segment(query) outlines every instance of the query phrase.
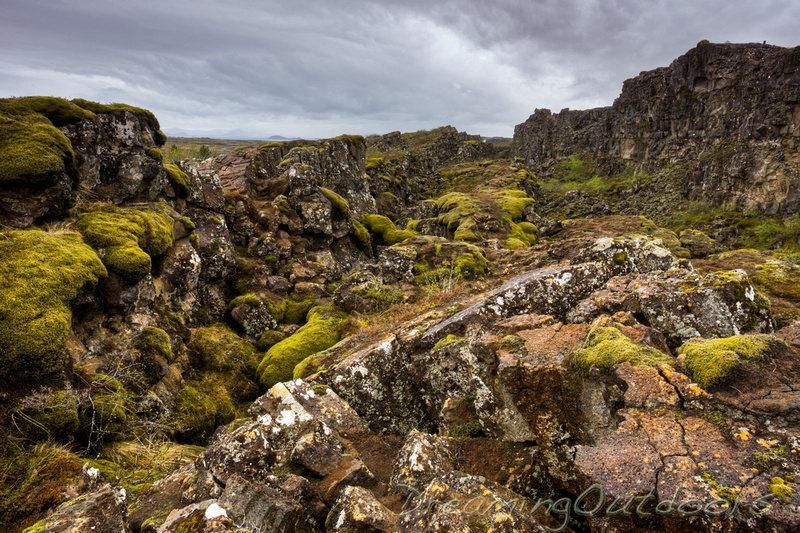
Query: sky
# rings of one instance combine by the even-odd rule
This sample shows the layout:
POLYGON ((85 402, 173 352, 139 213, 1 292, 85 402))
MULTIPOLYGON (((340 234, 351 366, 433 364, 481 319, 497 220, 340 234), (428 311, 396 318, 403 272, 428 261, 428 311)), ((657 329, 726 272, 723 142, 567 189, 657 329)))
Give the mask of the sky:
POLYGON ((763 42, 788 47, 800 45, 800 0, 393 0, 389 1, 325 0, 0 0, 0 97, 40 95, 87 99, 103 103, 121 102, 153 110, 166 134, 264 140, 271 136, 322 138, 345 134, 377 134, 423 130, 448 125, 475 135, 512 137, 514 126, 524 121, 537 109, 585 109, 610 105, 621 91, 623 81, 643 71, 667 65, 705 39, 715 42, 763 42))

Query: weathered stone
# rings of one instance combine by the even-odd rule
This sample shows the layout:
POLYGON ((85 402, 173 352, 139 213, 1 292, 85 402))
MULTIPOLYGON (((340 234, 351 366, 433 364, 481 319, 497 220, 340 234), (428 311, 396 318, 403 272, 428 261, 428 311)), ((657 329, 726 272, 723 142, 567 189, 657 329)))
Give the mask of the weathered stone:
POLYGON ((394 531, 395 516, 388 510, 367 490, 360 487, 349 486, 344 489, 329 513, 326 523, 328 531, 369 531, 389 533, 394 531))
POLYGON ((127 497, 125 489, 118 485, 106 484, 99 488, 64 504, 53 514, 31 527, 30 531, 54 533, 80 533, 90 531, 101 533, 128 533, 127 512, 127 497))

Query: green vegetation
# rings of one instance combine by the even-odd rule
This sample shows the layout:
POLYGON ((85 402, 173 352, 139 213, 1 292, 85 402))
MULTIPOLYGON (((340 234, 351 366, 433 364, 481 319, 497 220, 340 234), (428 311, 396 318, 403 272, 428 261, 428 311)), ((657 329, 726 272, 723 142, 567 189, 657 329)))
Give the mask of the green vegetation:
POLYGON ((38 123, 51 124, 56 127, 61 127, 81 121, 94 118, 95 114, 89 110, 76 105, 75 101, 71 102, 61 98, 40 96, 0 99, 0 115, 10 116, 27 123, 38 123))
POLYGON ((438 341, 431 350, 436 350, 463 340, 463 337, 459 337, 455 335, 450 334, 443 338, 438 341))
POLYGON ((72 146, 64 134, 49 124, 30 124, 7 118, 0 114, 0 186, 17 185, 50 185, 72 165, 73 156, 72 146))
POLYGON ((75 234, 68 233, 56 235, 38 231, 14 231, 0 234, 0 378, 8 380, 41 380, 54 377, 66 365, 65 341, 71 325, 72 314, 69 303, 81 294, 85 286, 96 283, 108 273, 96 253, 75 234))
POLYGON ((12 449, 0 458, 0 469, 3 481, 0 485, 0 530, 11 533, 17 533, 34 524, 44 512, 57 506, 69 498, 63 489, 79 473, 85 461, 65 447, 48 442, 29 449, 12 449))
POLYGON ((618 364, 626 361, 635 366, 655 366, 662 362, 673 366, 676 362, 672 357, 650 346, 634 344, 629 338, 613 327, 596 327, 589 332, 582 348, 574 353, 572 357, 572 365, 581 375, 586 376, 592 366, 607 370, 618 364))
POLYGON ((350 218, 353 226, 353 232, 356 242, 362 249, 369 250, 371 249, 371 239, 369 231, 355 218, 350 218))
POLYGON ((555 166, 552 178, 548 180, 539 182, 545 191, 556 193, 561 193, 571 190, 577 190, 590 195, 616 195, 623 190, 634 186, 647 184, 652 181, 653 176, 646 172, 636 172, 633 166, 628 166, 620 171, 613 169, 602 169, 590 154, 586 154, 573 155, 563 159, 555 166))
POLYGON ((191 181, 188 175, 181 170, 177 165, 171 164, 165 164, 164 167, 167 173, 169 180, 179 197, 183 198, 187 198, 191 191, 191 181))
POLYGON ((122 209, 109 205, 102 205, 79 216, 76 224, 92 246, 99 249, 104 249, 103 263, 111 270, 130 283, 136 283, 151 271, 152 259, 162 256, 173 244, 173 222, 170 216, 145 209, 122 209))
POLYGON ((775 477, 770 480, 769 493, 781 498, 784 502, 789 503, 796 492, 795 488, 789 485, 780 477, 775 477))
POLYGON ((192 355, 193 361, 197 367, 222 373, 235 378, 239 373, 251 378, 255 378, 255 370, 259 360, 252 344, 245 341, 226 325, 218 323, 207 327, 202 327, 194 329, 188 346, 192 355))
POLYGON ((716 490, 718 497, 726 500, 732 504, 735 503, 738 498, 738 493, 731 488, 720 485, 708 472, 702 472, 701 477, 715 492, 716 490))
POLYGON ((79 426, 78 411, 78 399, 72 391, 59 390, 45 396, 35 403, 31 402, 24 407, 14 411, 14 424, 22 433, 25 437, 34 441, 42 441, 50 439, 60 442, 70 442, 79 426))
POLYGON ((390 246, 401 242, 409 238, 420 235, 418 232, 410 230, 398 230, 393 222, 385 216, 373 214, 363 214, 361 218, 361 222, 365 228, 374 234, 378 235, 383 244, 390 246))
POLYGON ((351 214, 350 207, 347 201, 342 197, 332 190, 321 187, 319 187, 320 192, 330 201, 335 211, 341 218, 346 219, 350 218, 351 214))
POLYGON ((454 424, 450 429, 448 433, 448 437, 462 439, 477 438, 483 436, 483 430, 479 421, 475 420, 476 421, 467 422, 460 424, 454 424))
POLYGON ((163 156, 160 150, 156 148, 150 148, 144 152, 148 155, 147 156, 156 161, 160 162, 163 160, 163 156))
POLYGON ((227 306, 227 310, 229 311, 240 305, 248 305, 254 308, 260 308, 262 304, 261 300, 256 294, 250 293, 239 296, 230 301, 227 306))
POLYGON ((690 378, 706 389, 724 384, 742 363, 747 362, 758 367, 766 367, 772 363, 771 350, 784 343, 769 335, 747 335, 718 339, 692 339, 680 347, 679 353, 685 355, 684 365, 690 378))
POLYGON ((174 359, 174 355, 172 351, 169 335, 162 329, 154 327, 145 327, 142 331, 136 343, 136 347, 141 350, 153 350, 165 357, 169 363, 174 359))
POLYGON ((201 378, 190 381, 178 394, 176 398, 176 408, 173 416, 178 430, 176 437, 182 442, 200 445, 205 445, 217 427, 235 419, 235 407, 224 384, 224 377, 216 373, 210 372, 203 374, 201 378))
POLYGON ((345 315, 339 312, 331 305, 327 305, 313 308, 308 312, 308 322, 292 335, 274 345, 267 352, 258 367, 257 373, 261 383, 264 387, 269 388, 280 382, 291 380, 293 376, 294 367, 307 357, 332 346, 338 342, 340 338, 337 328, 345 319, 345 315))
POLYGON ((81 108, 96 114, 109 113, 128 110, 134 112, 147 118, 151 128, 161 134, 154 136, 154 141, 159 145, 165 144, 159 140, 166 141, 166 136, 160 131, 160 127, 158 121, 153 113, 147 109, 136 107, 126 104, 120 103, 102 104, 81 99, 73 99, 72 102, 81 108))
POLYGON ((275 304, 268 300, 265 302, 270 313, 278 323, 289 324, 296 324, 300 325, 306 322, 306 317, 309 311, 316 301, 312 294, 302 299, 296 294, 283 300, 279 304, 275 304))

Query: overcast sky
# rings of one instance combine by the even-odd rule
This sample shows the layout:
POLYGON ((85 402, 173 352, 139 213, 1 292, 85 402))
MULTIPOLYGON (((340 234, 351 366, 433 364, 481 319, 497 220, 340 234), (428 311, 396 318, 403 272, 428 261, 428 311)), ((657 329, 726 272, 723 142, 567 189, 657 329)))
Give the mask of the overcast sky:
POLYGON ((800 0, 417 0, 367 1, 347 0, 0 0, 0 96, 48 95, 136 105, 154 111, 165 132, 264 138, 273 135, 310 138, 420 130, 449 124, 474 134, 506 137, 537 108, 582 109, 610 105, 621 90, 623 81, 645 70, 667 65, 705 38, 713 42, 763 42, 789 47, 800 45, 800 0))

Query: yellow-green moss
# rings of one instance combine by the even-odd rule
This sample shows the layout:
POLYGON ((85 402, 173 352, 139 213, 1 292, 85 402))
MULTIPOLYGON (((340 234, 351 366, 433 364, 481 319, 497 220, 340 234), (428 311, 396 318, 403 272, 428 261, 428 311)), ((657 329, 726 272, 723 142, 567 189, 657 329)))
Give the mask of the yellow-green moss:
POLYGON ((229 311, 240 305, 249 305, 250 307, 257 308, 261 307, 262 303, 261 299, 255 294, 251 293, 246 293, 248 294, 241 295, 235 298, 228 303, 227 308, 229 311))
POLYGON ((167 138, 166 134, 159 129, 156 129, 153 133, 153 140, 156 144, 158 146, 162 146, 167 142, 167 138))
POLYGON ((335 192, 327 188, 319 187, 320 192, 330 201, 335 211, 339 214, 341 218, 346 219, 350 218, 351 214, 349 203, 342 197, 335 192))
POLYGON ((226 389, 222 375, 211 372, 203 374, 199 379, 194 379, 177 394, 174 418, 178 431, 177 438, 182 441, 200 445, 206 444, 216 427, 227 423, 235 419, 235 407, 226 389))
POLYGON ((733 489, 721 485, 707 472, 702 472, 701 477, 712 489, 716 491, 719 497, 726 500, 731 503, 735 503, 738 498, 738 493, 733 489))
POLYGON ((18 117, 23 121, 45 123, 50 123, 57 127, 73 124, 82 120, 91 119, 95 117, 94 113, 78 106, 74 103, 61 98, 44 96, 29 96, 16 98, 0 99, 0 114, 18 117))
POLYGON ((589 332, 582 348, 574 353, 572 357, 572 365, 580 374, 586 376, 592 366, 608 369, 619 363, 627 361, 636 366, 655 366, 660 363, 674 365, 676 360, 656 349, 649 346, 635 344, 617 329, 613 327, 596 327, 589 332))
POLYGON ((390 219, 382 215, 368 214, 363 214, 361 218, 361 223, 371 232, 379 236, 383 244, 390 246, 401 242, 409 238, 420 235, 417 231, 403 230, 398 230, 390 219))
POLYGON ((331 388, 324 384, 313 385, 312 389, 317 396, 322 396, 326 395, 328 390, 331 388))
POLYGON ((503 243, 506 248, 513 249, 529 246, 536 244, 538 235, 538 228, 530 222, 518 222, 520 223, 509 222, 511 230, 507 239, 503 243))
POLYGON ((122 209, 111 206, 103 206, 98 209, 80 215, 77 221, 78 227, 93 247, 106 250, 102 262, 110 269, 131 283, 137 282, 149 273, 152 267, 152 258, 162 256, 173 244, 173 219, 167 215, 144 209, 122 209))
POLYGON ((190 352, 197 357, 199 367, 228 374, 234 374, 238 371, 251 378, 255 378, 255 369, 258 363, 258 357, 252 344, 245 341, 226 325, 218 323, 207 327, 196 328, 193 332, 189 345, 190 352))
POLYGON ((22 432, 24 436, 33 440, 44 440, 51 439, 62 442, 69 442, 73 437, 79 426, 79 422, 76 396, 68 391, 61 390, 54 392, 45 398, 40 405, 21 409, 14 412, 14 423, 22 432))
POLYGON ((482 427, 479 421, 472 421, 459 424, 454 424, 450 429, 448 436, 452 438, 462 438, 460 439, 476 438, 483 435, 482 427))
POLYGON ((450 334, 445 337, 441 339, 436 343, 432 349, 436 350, 463 340, 463 338, 455 335, 450 334))
POLYGON ((256 349, 263 351, 269 350, 273 346, 287 337, 283 332, 276 330, 266 330, 260 337, 256 345, 256 349))
POLYGON ((301 324, 305 323, 308 312, 314 304, 316 300, 312 295, 299 301, 290 297, 283 300, 279 304, 275 304, 270 301, 265 302, 270 313, 278 323, 291 324, 301 324))
POLYGON ((484 275, 487 267, 488 267, 488 262, 483 255, 476 251, 477 252, 462 254, 455 262, 454 269, 457 274, 469 279, 484 275))
POLYGON ((40 231, 16 231, 0 234, 0 379, 34 380, 52 377, 63 369, 68 360, 65 349, 65 341, 71 325, 72 316, 69 303, 79 295, 87 285, 96 283, 108 273, 96 253, 75 234, 54 235, 40 231))
POLYGON ((356 242, 361 248, 366 249, 370 249, 371 245, 371 238, 368 230, 355 218, 350 218, 353 226, 353 232, 356 242))
POLYGON ((506 212, 505 218, 511 222, 516 221, 521 219, 525 210, 529 205, 533 205, 536 201, 532 198, 528 197, 524 191, 515 189, 502 189, 497 196, 497 201, 506 212))
POLYGON ((471 217, 462 221, 455 231, 454 236, 454 240, 473 242, 481 241, 482 237, 477 229, 477 225, 471 217))
POLYGON ((258 376, 262 385, 268 388, 279 382, 287 381, 293 379, 293 371, 295 366, 309 356, 332 346, 338 342, 340 337, 336 326, 346 318, 331 305, 327 305, 314 308, 309 311, 307 323, 291 336, 276 344, 266 353, 257 370, 258 376))
POLYGON ((769 493, 781 498, 784 502, 788 503, 792 497, 796 493, 796 489, 786 484, 782 478, 778 477, 773 477, 769 487, 769 493))
POLYGON ((692 339, 679 348, 679 354, 685 355, 684 365, 689 376, 703 388, 708 388, 723 384, 740 364, 745 361, 759 367, 768 366, 772 361, 770 350, 777 346, 782 345, 781 341, 769 335, 747 335, 718 339, 692 339))
MULTIPOLYGON (((121 103, 103 104, 82 99, 73 99, 71 102, 80 107, 96 114, 106 113, 110 113, 115 111, 126 110, 132 111, 147 118, 149 124, 153 130, 160 131, 160 127, 157 119, 153 113, 147 109, 136 107, 126 104, 121 103)), ((160 139, 153 139, 158 145, 160 139)), ((163 141, 166 142, 166 136, 163 141)))
POLYGON ((191 191, 191 181, 187 174, 182 171, 177 165, 171 164, 164 164, 164 168, 171 183, 179 197, 184 198, 188 197, 191 191))
POLYGON ((50 184, 67 170, 73 158, 72 146, 62 132, 48 124, 29 124, 7 118, 0 114, 0 186, 17 185, 35 185, 50 184))
POLYGON ((141 350, 146 350, 150 349, 154 350, 163 356, 170 362, 174 359, 169 336, 164 330, 154 327, 145 327, 142 331, 136 343, 136 347, 141 350))
POLYGON ((163 159, 163 155, 159 149, 157 148, 151 148, 146 150, 146 154, 153 160, 161 162, 163 159))

